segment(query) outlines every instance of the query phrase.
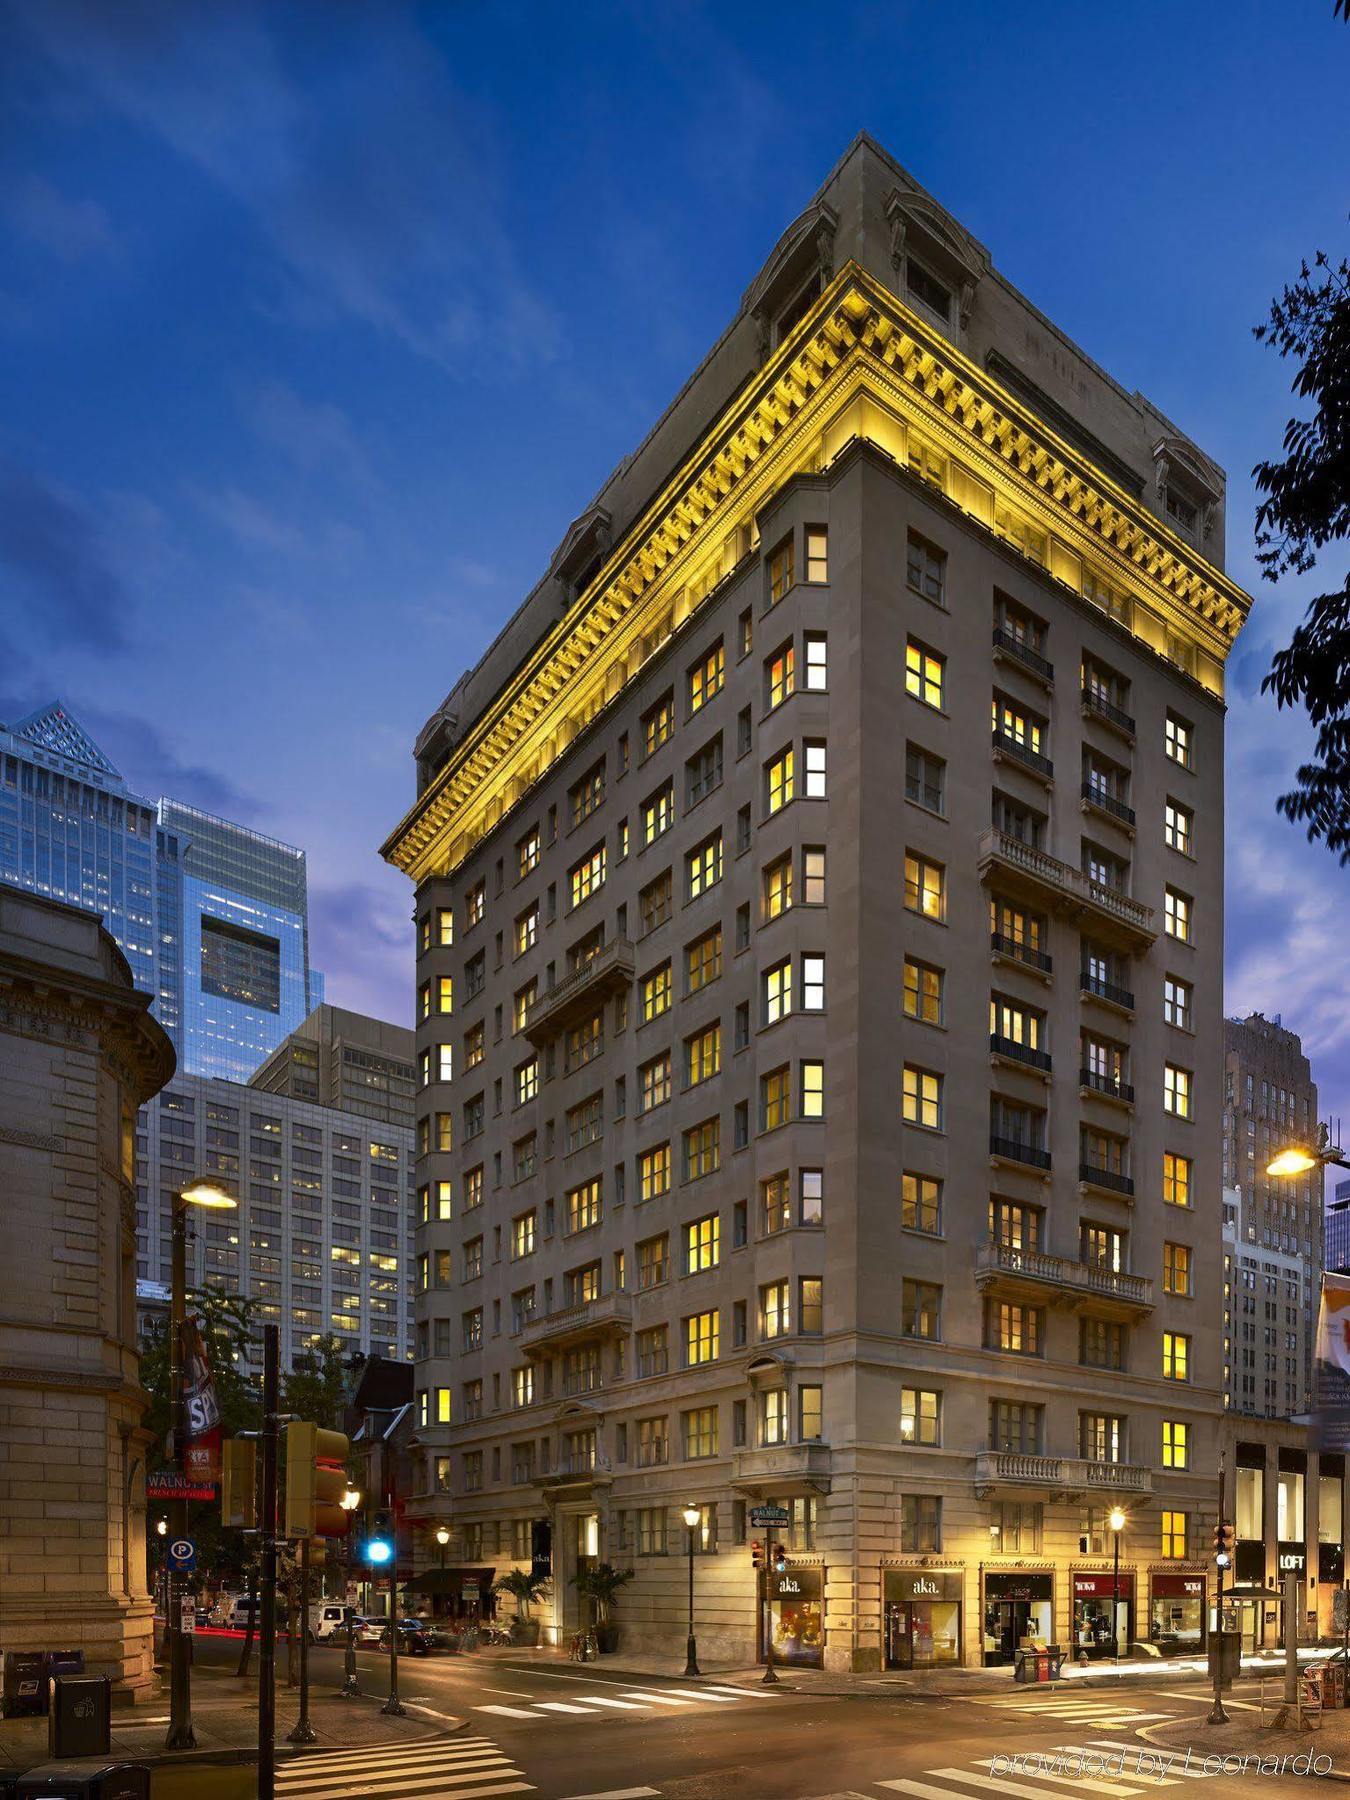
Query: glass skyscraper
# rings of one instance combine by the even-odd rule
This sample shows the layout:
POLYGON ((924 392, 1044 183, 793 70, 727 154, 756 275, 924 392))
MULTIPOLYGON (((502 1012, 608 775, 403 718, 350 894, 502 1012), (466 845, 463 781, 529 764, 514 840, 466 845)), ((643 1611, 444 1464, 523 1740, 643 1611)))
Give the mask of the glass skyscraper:
POLYGON ((0 880, 98 911, 127 956, 137 985, 154 996, 154 1010, 175 1044, 182 1072, 244 1081, 323 999, 322 977, 309 968, 306 858, 302 851, 179 802, 163 799, 156 805, 136 794, 61 702, 54 701, 0 732, 0 880))

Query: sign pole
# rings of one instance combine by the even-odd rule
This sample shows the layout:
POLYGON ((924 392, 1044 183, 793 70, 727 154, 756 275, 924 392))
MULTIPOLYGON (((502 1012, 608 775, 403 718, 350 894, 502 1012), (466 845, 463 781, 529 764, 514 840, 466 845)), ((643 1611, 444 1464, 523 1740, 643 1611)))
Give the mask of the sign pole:
MULTIPOLYGON (((1223 1601, 1224 1552, 1220 1551, 1216 1558, 1216 1592, 1215 1641, 1210 1648, 1213 1671, 1213 1703, 1207 1718, 1207 1723, 1222 1724, 1230 1721, 1222 1703, 1223 1659, 1226 1637, 1224 1632, 1223 1601)), ((1225 1522, 1226 1490, 1226 1467, 1224 1454, 1221 1450, 1219 1474, 1218 1517, 1218 1535, 1221 1539, 1225 1522)))
MULTIPOLYGON (((172 1204, 170 1342, 170 1398, 173 1445, 172 1461, 180 1476, 185 1476, 186 1418, 183 1389, 183 1359, 186 1313, 186 1203, 180 1191, 174 1193, 172 1204)), ((166 1562, 166 1632, 170 1665, 170 1723, 164 1746, 170 1750, 196 1749, 191 1713, 189 1646, 180 1624, 184 1585, 177 1577, 171 1557, 166 1562)), ((187 1499, 175 1496, 170 1507, 170 1533, 175 1543, 187 1537, 187 1499)))
POLYGON ((279 1418, 279 1325, 267 1324, 264 1328, 264 1421, 262 1430, 261 1601, 258 1714, 258 1800, 275 1800, 275 1647, 277 1567, 277 1481, 279 1418))
POLYGON ((317 1741, 317 1735, 312 1727, 309 1716, 310 1687, 309 1682, 309 1637, 311 1542, 306 1538, 301 1542, 300 1563, 299 1715, 296 1725, 288 1735, 287 1741, 294 1744, 310 1744, 317 1741))

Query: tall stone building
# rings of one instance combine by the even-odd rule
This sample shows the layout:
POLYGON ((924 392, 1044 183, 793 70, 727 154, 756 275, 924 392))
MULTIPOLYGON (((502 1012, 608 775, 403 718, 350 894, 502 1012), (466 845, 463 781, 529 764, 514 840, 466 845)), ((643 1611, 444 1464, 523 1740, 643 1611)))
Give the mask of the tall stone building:
POLYGON ((1122 1507, 1119 1635, 1198 1645, 1222 1411, 1220 1136, 1224 663, 1249 602, 1223 573, 1223 473, 1145 398, 1118 385, 997 272, 987 250, 870 140, 858 139, 755 276, 736 316, 657 424, 567 530, 544 577, 417 738, 418 798, 384 848, 416 885, 419 1084, 419 1516, 450 1521, 461 1567, 527 1560, 551 1527, 554 1634, 577 1621, 576 1568, 599 1556, 638 1570, 619 1607, 628 1642, 673 1648, 684 1636, 683 1506, 698 1505, 697 1629, 717 1653, 764 1654, 841 1667, 1008 1661, 1028 1635, 1110 1654, 1112 1508, 1122 1507), (754 1539, 785 1543, 785 1574, 756 1575, 754 1539), (787 1525, 757 1529, 754 1507, 781 1506, 787 1525))
POLYGON ((0 1179, 6 1239, 6 1275, 0 1286, 0 1642, 6 1650, 82 1648, 90 1671, 110 1674, 120 1695, 148 1695, 152 1673, 152 1606, 147 1593, 144 1494, 148 1436, 141 1423, 147 1399, 139 1383, 135 1310, 134 1129, 136 1113, 168 1080, 175 1066, 170 1040, 149 1013, 150 995, 135 988, 130 964, 95 914, 0 885, 0 1179))
POLYGON ((1227 1309, 1226 1373, 1229 1405, 1242 1414, 1286 1418, 1307 1408, 1311 1398, 1312 1356, 1324 1253, 1323 1173, 1319 1169, 1297 1179, 1268 1179, 1265 1170, 1272 1156, 1286 1144, 1315 1142, 1318 1126, 1318 1092, 1298 1035, 1258 1012, 1247 1017, 1227 1019, 1224 1028, 1225 1076, 1223 1121, 1224 1219, 1227 1309))

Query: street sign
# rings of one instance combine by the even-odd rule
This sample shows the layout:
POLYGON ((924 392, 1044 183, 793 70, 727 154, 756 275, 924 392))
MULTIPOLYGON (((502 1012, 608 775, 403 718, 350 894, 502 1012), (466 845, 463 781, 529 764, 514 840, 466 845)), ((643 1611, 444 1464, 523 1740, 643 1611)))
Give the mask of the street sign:
POLYGON ((465 1602, 477 1602, 480 1597, 480 1585, 477 1579, 465 1579, 462 1584, 462 1597, 465 1602))
POLYGON ((216 1491, 214 1484, 200 1481, 173 1469, 150 1474, 146 1481, 147 1500, 151 1502, 181 1499, 186 1500, 214 1500, 216 1491))
POLYGON ((195 1570, 196 1545, 190 1538, 174 1538, 167 1545, 168 1566, 174 1573, 185 1573, 195 1570))
POLYGON ((196 1602, 194 1597, 190 1595, 182 1595, 180 1599, 180 1626, 183 1631, 189 1633, 195 1632, 196 1620, 196 1602))
POLYGON ((765 1505, 750 1508, 750 1522, 752 1526, 764 1526, 768 1525, 783 1526, 790 1524, 790 1512, 782 1507, 765 1505))

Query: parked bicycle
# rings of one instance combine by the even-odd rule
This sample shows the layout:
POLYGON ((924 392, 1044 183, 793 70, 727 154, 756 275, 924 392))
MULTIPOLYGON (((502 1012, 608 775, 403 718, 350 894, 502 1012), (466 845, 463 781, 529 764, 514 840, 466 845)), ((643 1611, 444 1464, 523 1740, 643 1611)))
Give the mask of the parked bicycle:
POLYGON ((587 1629, 576 1633, 570 1639, 569 1654, 570 1659, 582 1662, 595 1661, 599 1653, 594 1630, 587 1629))

